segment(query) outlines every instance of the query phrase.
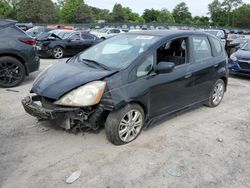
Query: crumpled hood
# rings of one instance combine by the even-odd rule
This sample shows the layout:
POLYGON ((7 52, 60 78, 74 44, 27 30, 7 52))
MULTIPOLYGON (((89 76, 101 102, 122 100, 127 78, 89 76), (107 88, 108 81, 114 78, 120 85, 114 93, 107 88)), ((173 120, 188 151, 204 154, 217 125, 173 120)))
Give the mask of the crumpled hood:
POLYGON ((53 40, 60 39, 58 40, 62 40, 60 37, 53 33, 44 33, 40 35, 37 39, 37 41, 52 40, 53 37, 53 40))
POLYGON ((100 80, 110 75, 115 73, 115 71, 104 70, 100 68, 91 67, 83 63, 79 62, 75 60, 71 60, 67 62, 63 62, 53 65, 40 75, 34 83, 31 91, 41 96, 46 97, 57 100, 66 93, 72 90, 89 82, 93 81, 100 80))

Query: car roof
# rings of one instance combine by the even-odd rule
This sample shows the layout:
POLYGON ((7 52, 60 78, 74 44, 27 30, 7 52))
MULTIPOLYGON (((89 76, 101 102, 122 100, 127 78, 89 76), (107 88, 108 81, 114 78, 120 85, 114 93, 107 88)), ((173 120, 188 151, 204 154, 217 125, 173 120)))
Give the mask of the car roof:
POLYGON ((128 34, 149 35, 164 37, 169 36, 178 35, 176 36, 183 34, 183 35, 188 34, 188 35, 203 34, 207 35, 207 33, 199 31, 195 31, 179 30, 141 30, 139 31, 132 31, 126 34, 128 34))

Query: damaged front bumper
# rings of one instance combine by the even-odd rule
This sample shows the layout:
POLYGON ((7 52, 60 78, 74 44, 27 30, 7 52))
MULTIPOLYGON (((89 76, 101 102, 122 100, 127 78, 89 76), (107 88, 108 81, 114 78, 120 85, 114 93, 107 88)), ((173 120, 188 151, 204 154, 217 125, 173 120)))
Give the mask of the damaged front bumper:
POLYGON ((55 105, 51 102, 46 101, 45 99, 39 96, 28 96, 22 100, 22 104, 26 112, 31 115, 38 118, 40 120, 49 120, 54 122, 58 125, 68 130, 69 130, 75 126, 82 126, 90 128, 95 130, 99 128, 100 124, 99 120, 103 114, 103 109, 98 107, 91 109, 86 109, 70 107, 63 107, 55 105))

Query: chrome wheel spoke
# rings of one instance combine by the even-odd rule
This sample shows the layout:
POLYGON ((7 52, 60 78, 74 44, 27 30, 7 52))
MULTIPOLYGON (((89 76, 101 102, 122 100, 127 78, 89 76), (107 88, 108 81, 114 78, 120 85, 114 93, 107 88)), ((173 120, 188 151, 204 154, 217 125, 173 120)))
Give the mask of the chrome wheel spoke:
POLYGON ((121 140, 125 142, 129 142, 136 138, 140 132, 141 129, 143 125, 143 121, 141 112, 137 110, 130 110, 130 111, 126 113, 120 122, 119 129, 119 136, 121 140))
POLYGON ((219 104, 223 97, 224 91, 224 85, 221 83, 219 83, 215 86, 214 91, 212 96, 212 100, 215 105, 219 104))

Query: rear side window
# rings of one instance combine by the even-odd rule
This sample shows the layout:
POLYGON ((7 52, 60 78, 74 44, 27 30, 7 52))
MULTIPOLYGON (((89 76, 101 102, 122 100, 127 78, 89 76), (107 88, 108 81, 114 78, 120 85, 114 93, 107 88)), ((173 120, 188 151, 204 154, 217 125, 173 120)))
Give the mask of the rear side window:
POLYGON ((215 38, 211 37, 211 39, 214 45, 216 54, 215 55, 217 56, 222 53, 222 48, 220 40, 219 40, 215 38))
POLYGON ((195 60, 199 62, 200 61, 206 60, 207 59, 211 57, 212 57, 212 53, 210 44, 208 38, 205 36, 195 36, 197 37, 192 37, 193 44, 193 48, 194 52, 193 52, 195 60))

